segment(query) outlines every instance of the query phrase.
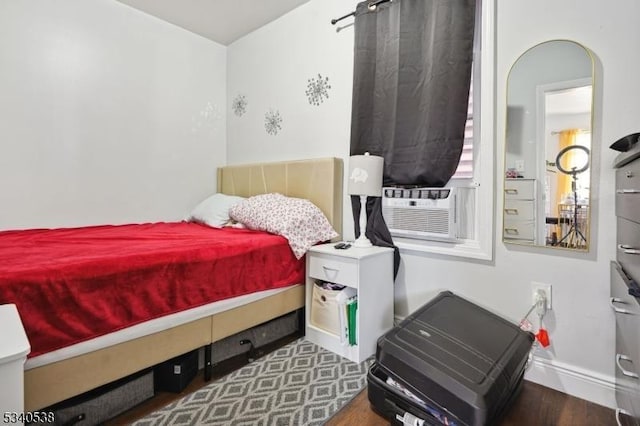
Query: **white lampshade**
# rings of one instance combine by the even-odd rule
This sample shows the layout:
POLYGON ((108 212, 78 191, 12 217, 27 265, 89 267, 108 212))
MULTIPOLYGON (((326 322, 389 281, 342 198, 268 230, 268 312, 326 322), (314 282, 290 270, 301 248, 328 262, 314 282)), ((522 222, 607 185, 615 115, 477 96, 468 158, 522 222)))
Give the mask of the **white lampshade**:
POLYGON ((382 196, 383 174, 383 167, 384 161, 383 157, 369 155, 369 152, 364 155, 359 155, 351 156, 349 162, 349 169, 348 192, 351 195, 356 195, 373 196, 378 197, 382 196))

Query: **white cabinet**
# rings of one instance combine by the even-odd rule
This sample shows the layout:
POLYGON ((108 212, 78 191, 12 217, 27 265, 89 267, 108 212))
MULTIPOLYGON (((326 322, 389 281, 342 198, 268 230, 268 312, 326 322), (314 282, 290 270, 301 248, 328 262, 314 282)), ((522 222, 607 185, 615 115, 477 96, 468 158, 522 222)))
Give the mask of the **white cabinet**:
POLYGON ((307 276, 306 281, 306 339, 355 362, 360 362, 375 354, 377 339, 393 327, 393 305, 394 301, 393 280, 393 249, 380 247, 362 248, 351 247, 344 250, 334 248, 334 243, 315 246, 308 251, 306 257, 307 276), (337 334, 311 324, 313 289, 314 284, 321 281, 330 282, 352 288, 351 293, 356 293, 358 302, 356 314, 356 345, 351 345, 337 334))
POLYGON ((26 335, 15 305, 11 304, 0 305, 0 342, 0 380, 2 384, 0 387, 0 413, 18 413, 18 415, 24 412, 24 365, 27 355, 30 351, 30 345, 26 335))
POLYGON ((503 215, 504 219, 503 234, 505 240, 527 244, 534 244, 536 235, 536 196, 535 185, 536 181, 533 179, 506 179, 504 193, 504 210, 503 215))

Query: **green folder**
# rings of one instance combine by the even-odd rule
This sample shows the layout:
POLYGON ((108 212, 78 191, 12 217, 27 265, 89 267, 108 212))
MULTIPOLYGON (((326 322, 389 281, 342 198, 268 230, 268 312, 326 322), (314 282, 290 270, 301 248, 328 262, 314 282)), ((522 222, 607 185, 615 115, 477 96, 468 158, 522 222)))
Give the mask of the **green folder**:
POLYGON ((349 344, 353 346, 357 344, 356 333, 357 333, 356 328, 357 299, 351 302, 347 305, 348 311, 348 324, 349 344))

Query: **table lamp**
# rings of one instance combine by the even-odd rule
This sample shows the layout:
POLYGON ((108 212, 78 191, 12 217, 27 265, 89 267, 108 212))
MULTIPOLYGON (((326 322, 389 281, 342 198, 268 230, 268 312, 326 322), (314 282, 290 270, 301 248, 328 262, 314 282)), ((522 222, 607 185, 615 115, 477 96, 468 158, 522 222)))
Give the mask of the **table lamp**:
POLYGON ((370 155, 368 152, 363 155, 355 155, 350 157, 349 164, 348 194, 360 196, 360 216, 359 220, 360 234, 352 246, 357 247, 371 247, 372 245, 366 235, 366 224, 367 220, 366 213, 366 202, 367 196, 382 197, 383 171, 383 165, 384 161, 383 157, 370 155))

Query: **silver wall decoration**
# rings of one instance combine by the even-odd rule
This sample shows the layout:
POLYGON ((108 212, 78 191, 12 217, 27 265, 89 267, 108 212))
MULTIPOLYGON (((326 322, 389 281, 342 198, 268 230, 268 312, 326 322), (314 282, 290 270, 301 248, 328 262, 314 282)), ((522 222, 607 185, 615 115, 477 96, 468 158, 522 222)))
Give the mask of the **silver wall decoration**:
POLYGON ((245 95, 238 95, 233 99, 232 104, 232 108, 236 116, 240 117, 241 116, 245 114, 247 106, 248 103, 246 98, 245 95))
POLYGON ((194 134, 205 132, 212 134, 218 131, 222 122, 223 112, 218 105, 208 101, 204 108, 195 115, 191 117, 191 132, 194 134))
POLYGON ((316 78, 308 79, 307 89, 305 93, 307 97, 310 104, 317 106, 321 104, 324 100, 329 98, 329 93, 328 93, 331 88, 328 77, 322 77, 319 73, 316 78))
POLYGON ((265 129, 268 134, 273 135, 277 135, 281 128, 282 118, 278 110, 270 109, 265 115, 265 129))

